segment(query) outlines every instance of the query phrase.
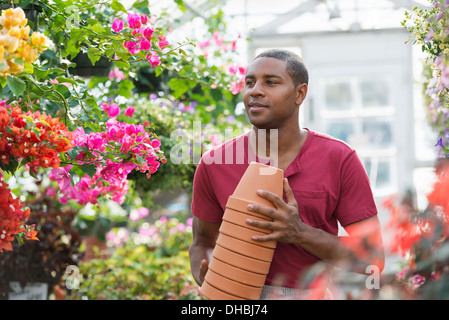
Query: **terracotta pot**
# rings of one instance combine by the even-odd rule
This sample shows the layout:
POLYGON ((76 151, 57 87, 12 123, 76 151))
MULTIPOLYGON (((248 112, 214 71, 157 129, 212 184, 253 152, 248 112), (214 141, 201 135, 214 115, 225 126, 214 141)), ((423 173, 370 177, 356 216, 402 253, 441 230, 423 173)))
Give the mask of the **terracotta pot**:
POLYGON ((239 198, 234 196, 230 196, 227 201, 226 208, 241 212, 263 220, 272 221, 273 219, 263 214, 255 212, 250 211, 247 209, 248 205, 255 203, 255 202, 250 201, 242 199, 239 198))
MULTIPOLYGON (((252 244, 233 237, 227 235, 223 233, 220 233, 217 239, 217 244, 224 248, 235 252, 241 255, 255 259, 260 260, 271 263, 274 252, 274 248, 268 248, 252 244)), ((232 263, 229 261, 225 260, 225 262, 232 263)))
MULTIPOLYGON (((244 270, 265 275, 268 273, 271 263, 269 262, 256 259, 246 256, 240 254, 225 248, 217 244, 213 252, 213 259, 215 258, 226 262, 231 265, 244 270)), ((206 278, 207 280, 207 273, 206 278)))
POLYGON ((244 284, 253 286, 257 287, 261 287, 264 285, 266 276, 261 274, 256 273, 247 271, 233 266, 222 261, 218 259, 212 259, 209 265, 209 269, 219 274, 224 275, 230 279, 236 281, 240 282, 244 284))
POLYGON ((227 293, 218 289, 211 285, 206 281, 204 281, 200 289, 200 294, 204 296, 210 300, 244 300, 243 298, 227 293))
MULTIPOLYGON (((246 228, 261 232, 261 233, 266 234, 273 232, 270 230, 254 226, 247 224, 246 221, 248 219, 253 219, 258 218, 252 215, 246 214, 246 213, 227 208, 225 213, 223 217, 223 220, 235 224, 243 226, 247 227, 246 228)), ((265 220, 267 219, 262 219, 265 220)))
POLYGON ((233 196, 255 203, 257 203, 273 207, 271 202, 259 196, 256 191, 260 189, 270 191, 282 197, 283 191, 283 170, 263 164, 255 162, 251 162, 243 175, 234 191, 233 196))
MULTIPOLYGON (((273 241, 268 241, 258 242, 251 239, 252 235, 267 235, 265 233, 247 228, 244 226, 237 225, 226 221, 222 221, 219 231, 220 231, 220 235, 224 234, 234 238, 242 240, 248 243, 253 245, 267 248, 272 249, 276 248, 277 242, 272 240, 273 241)), ((245 246, 245 244, 243 243, 240 245, 245 246)))
POLYGON ((207 271, 208 278, 208 282, 214 285, 218 289, 227 293, 249 300, 255 300, 260 298, 262 287, 256 287, 243 284, 239 282, 234 281, 219 274, 218 274, 211 270, 207 271))
POLYGON ((251 162, 238 184, 234 192, 228 199, 216 243, 205 279, 201 292, 209 299, 216 299, 213 297, 223 297, 223 292, 235 296, 246 299, 259 299, 261 291, 273 257, 277 242, 273 241, 259 242, 252 240, 252 235, 266 235, 272 231, 250 226, 245 221, 251 217, 256 219, 270 221, 270 218, 262 214, 247 211, 248 204, 254 203, 275 208, 271 202, 261 197, 256 193, 259 189, 271 191, 281 197, 283 189, 283 170, 255 162, 251 162), (218 289, 221 293, 214 292, 212 288, 218 289))

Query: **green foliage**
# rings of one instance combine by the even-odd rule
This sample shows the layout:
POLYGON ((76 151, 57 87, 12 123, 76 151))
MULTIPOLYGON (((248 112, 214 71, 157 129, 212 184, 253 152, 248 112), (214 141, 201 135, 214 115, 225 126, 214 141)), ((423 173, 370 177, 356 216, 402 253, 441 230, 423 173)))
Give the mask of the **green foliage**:
POLYGON ((438 134, 439 142, 435 145, 440 147, 439 157, 449 157, 449 46, 449 9, 447 1, 440 0, 434 1, 431 9, 425 9, 418 6, 414 7, 411 12, 405 12, 406 18, 402 21, 402 25, 412 34, 414 40, 414 44, 421 46, 421 50, 426 54, 426 60, 423 70, 423 96, 426 107, 426 115, 429 123, 433 129, 438 134))
POLYGON ((135 232, 122 244, 115 242, 117 246, 109 257, 105 259, 95 259, 78 264, 82 278, 79 289, 72 291, 68 299, 80 299, 84 297, 96 300, 100 299, 113 300, 143 299, 160 300, 174 299, 181 300, 200 299, 197 287, 190 272, 189 259, 187 250, 192 240, 191 228, 182 223, 177 219, 173 218, 168 220, 162 219, 150 225, 146 222, 142 224, 139 233, 135 232))
POLYGON ((81 249, 81 238, 77 230, 73 227, 72 223, 78 211, 68 207, 63 208, 53 199, 46 195, 46 189, 39 186, 38 190, 29 193, 25 205, 32 210, 27 223, 36 225, 39 241, 32 241, 26 240, 21 243, 14 241, 13 246, 13 251, 5 252, 0 255, 0 299, 8 299, 9 281, 19 281, 22 286, 27 283, 40 282, 48 283, 50 294, 55 286, 62 286, 62 278, 68 265, 77 265, 83 256, 81 249))

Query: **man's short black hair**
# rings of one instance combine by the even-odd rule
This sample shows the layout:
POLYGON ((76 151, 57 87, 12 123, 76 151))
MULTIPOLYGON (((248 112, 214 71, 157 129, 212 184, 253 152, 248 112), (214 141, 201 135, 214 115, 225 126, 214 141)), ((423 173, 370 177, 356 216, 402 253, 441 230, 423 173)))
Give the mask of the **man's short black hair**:
POLYGON ((293 52, 285 49, 269 49, 264 51, 255 57, 254 60, 261 57, 268 57, 273 58, 287 62, 287 66, 286 71, 290 76, 293 80, 295 87, 300 84, 304 83, 308 84, 309 77, 307 68, 303 60, 300 56, 293 52))

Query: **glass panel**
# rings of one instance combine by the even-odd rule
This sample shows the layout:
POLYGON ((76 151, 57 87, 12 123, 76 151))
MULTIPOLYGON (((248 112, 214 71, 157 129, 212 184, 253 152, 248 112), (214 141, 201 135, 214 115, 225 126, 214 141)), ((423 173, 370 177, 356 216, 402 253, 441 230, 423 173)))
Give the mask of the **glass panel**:
POLYGON ((373 189, 385 189, 393 187, 392 183, 391 160, 393 159, 388 158, 380 159, 377 157, 369 157, 364 159, 363 158, 363 163, 369 177, 373 189))
POLYGON ((379 107, 386 107, 390 106, 389 95, 389 87, 387 81, 380 79, 368 79, 362 80, 361 78, 360 83, 360 87, 362 99, 362 108, 379 107))
POLYGON ((376 186, 378 189, 391 187, 391 177, 390 162, 385 160, 381 160, 378 164, 378 169, 377 173, 376 186))
POLYGON ((387 120, 372 118, 364 118, 363 121, 362 130, 364 136, 368 137, 368 141, 371 148, 387 148, 393 146, 393 135, 392 122, 387 120))
POLYGON ((325 133, 343 141, 348 142, 350 137, 354 134, 355 128, 354 124, 352 121, 344 120, 334 120, 330 121, 325 122, 325 133))
POLYGON ((335 79, 331 80, 326 80, 324 88, 325 100, 325 111, 333 111, 350 110, 352 107, 352 103, 353 99, 351 89, 351 85, 348 80, 340 79, 335 79))

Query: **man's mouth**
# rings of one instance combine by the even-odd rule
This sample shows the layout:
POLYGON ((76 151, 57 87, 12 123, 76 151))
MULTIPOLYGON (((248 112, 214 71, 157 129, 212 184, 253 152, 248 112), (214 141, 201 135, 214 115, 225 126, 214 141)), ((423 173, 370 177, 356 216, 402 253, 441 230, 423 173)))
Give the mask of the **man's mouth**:
POLYGON ((251 102, 247 105, 249 106, 249 110, 253 112, 262 110, 266 108, 268 108, 268 106, 259 102, 251 102))

